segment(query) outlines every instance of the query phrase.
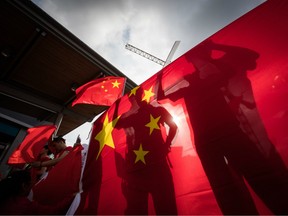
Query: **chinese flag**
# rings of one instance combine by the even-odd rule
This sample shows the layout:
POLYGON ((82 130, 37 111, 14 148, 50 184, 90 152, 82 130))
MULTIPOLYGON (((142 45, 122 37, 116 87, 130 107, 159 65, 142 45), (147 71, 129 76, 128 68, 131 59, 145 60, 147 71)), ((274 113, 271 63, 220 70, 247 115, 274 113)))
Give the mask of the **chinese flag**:
POLYGON ((39 126, 27 129, 27 134, 23 141, 18 147, 11 155, 8 160, 8 164, 10 165, 17 164, 22 164, 29 163, 35 161, 38 155, 44 146, 48 141, 49 140, 56 129, 56 125, 41 125, 43 126, 39 126))
POLYGON ((117 101, 94 123, 82 182, 85 187, 83 194, 94 193, 94 201, 87 196, 80 201, 81 210, 90 209, 86 214, 115 214, 218 215, 288 214, 288 176, 287 172, 288 158, 288 135, 287 131, 288 113, 288 52, 288 2, 285 0, 271 1, 264 3, 224 28, 183 55, 117 101))
POLYGON ((74 196, 79 190, 79 182, 81 173, 82 159, 82 154, 81 152, 83 148, 80 144, 72 149, 58 164, 50 170, 47 176, 34 185, 32 189, 33 193, 33 200, 34 200, 41 204, 49 206, 50 205, 54 206, 61 202, 61 201, 74 196))
POLYGON ((118 77, 108 76, 106 77, 97 79, 87 83, 76 89, 76 99, 73 101, 72 106, 73 106, 80 103, 100 105, 109 106, 115 102, 118 98, 122 96, 124 91, 125 85, 125 78, 123 77, 118 77))

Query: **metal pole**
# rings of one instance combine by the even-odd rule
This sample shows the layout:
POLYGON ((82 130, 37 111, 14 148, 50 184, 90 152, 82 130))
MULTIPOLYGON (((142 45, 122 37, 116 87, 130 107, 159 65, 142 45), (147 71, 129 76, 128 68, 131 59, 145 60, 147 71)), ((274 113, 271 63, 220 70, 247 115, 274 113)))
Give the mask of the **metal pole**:
POLYGON ((171 49, 169 54, 165 62, 163 67, 164 67, 171 63, 171 60, 174 54, 180 43, 180 41, 175 41, 175 42, 172 48, 171 49))
POLYGON ((59 112, 55 121, 55 124, 57 128, 56 129, 53 135, 53 136, 57 136, 56 135, 60 127, 61 123, 63 119, 63 113, 61 112, 60 114, 59 112))

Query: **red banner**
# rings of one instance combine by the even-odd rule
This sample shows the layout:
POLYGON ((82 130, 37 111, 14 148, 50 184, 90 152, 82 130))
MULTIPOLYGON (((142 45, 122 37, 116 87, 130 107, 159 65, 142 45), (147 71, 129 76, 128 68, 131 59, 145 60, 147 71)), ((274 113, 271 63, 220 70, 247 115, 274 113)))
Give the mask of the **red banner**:
POLYGON ((82 160, 81 151, 83 148, 80 144, 71 150, 56 166, 51 169, 46 177, 38 182, 32 189, 33 193, 33 199, 39 203, 45 205, 50 205, 55 206, 63 200, 71 198, 79 191, 79 183, 81 172, 82 160))
POLYGON ((27 134, 23 141, 18 147, 11 155, 8 160, 8 164, 12 165, 15 164, 23 164, 27 163, 34 162, 37 158, 44 146, 49 140, 56 129, 56 125, 42 125, 44 126, 39 126, 27 129, 27 134))
POLYGON ((118 98, 122 96, 124 91, 125 85, 125 79, 127 78, 122 77, 118 77, 108 76, 106 77, 97 79, 87 83, 76 89, 76 99, 73 101, 72 106, 73 106, 80 103, 100 105, 109 106, 115 102, 118 98))
POLYGON ((288 92, 288 27, 288 1, 270 1, 264 3, 229 25, 183 55, 112 105, 94 124, 83 179, 84 192, 93 193, 96 197, 92 203, 82 199, 82 211, 86 214, 122 214, 215 215, 224 214, 228 215, 251 214, 288 214, 288 176, 287 172, 288 156, 287 134, 288 108, 287 96, 288 92))

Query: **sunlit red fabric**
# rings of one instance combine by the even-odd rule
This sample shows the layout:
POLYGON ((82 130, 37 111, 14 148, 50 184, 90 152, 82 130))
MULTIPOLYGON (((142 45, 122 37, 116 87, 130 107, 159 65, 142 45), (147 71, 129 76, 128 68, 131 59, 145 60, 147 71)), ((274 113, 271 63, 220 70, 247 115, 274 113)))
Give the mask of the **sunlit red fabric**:
POLYGON ((18 147, 11 155, 8 160, 8 164, 12 165, 15 164, 23 164, 32 162, 36 160, 38 156, 45 144, 47 144, 48 140, 49 140, 56 129, 56 125, 42 125, 44 126, 39 126, 27 129, 27 134, 23 141, 18 147))
POLYGON ((91 104, 109 106, 114 103, 117 99, 123 95, 123 93, 125 86, 125 78, 123 77, 119 77, 107 76, 107 77, 96 79, 85 84, 76 89, 76 99, 73 101, 72 106, 82 103, 87 104, 91 104))
MULTIPOLYGON (((97 197, 92 208, 86 198, 82 200, 82 207, 86 205, 86 214, 178 214, 182 215, 261 214, 288 214, 287 204, 288 198, 288 176, 287 171, 288 157, 288 135, 287 131, 288 109, 288 40, 288 1, 280 0, 266 2, 229 25, 195 47, 114 103, 94 124, 83 179, 86 188, 84 191, 92 193, 97 197), (164 144, 174 135, 168 134, 170 114, 177 126, 177 132, 169 153, 169 146, 164 144), (98 175, 98 180, 88 182, 91 178, 96 180, 98 175)), ((170 128, 174 128, 171 123, 170 128)))

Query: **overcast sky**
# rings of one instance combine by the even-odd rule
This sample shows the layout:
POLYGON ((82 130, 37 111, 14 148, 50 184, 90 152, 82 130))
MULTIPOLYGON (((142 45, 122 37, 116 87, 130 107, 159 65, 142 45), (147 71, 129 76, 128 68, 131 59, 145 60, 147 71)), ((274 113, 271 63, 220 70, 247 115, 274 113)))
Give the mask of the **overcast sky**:
MULTIPOLYGON (((31 0, 100 55, 132 80, 139 85, 163 67, 153 62, 130 51, 124 47, 128 43, 165 61, 175 41, 181 41, 179 46, 172 60, 174 60, 202 41, 260 4, 265 0, 31 0)), ((65 136, 69 145, 76 140, 77 135, 80 134, 83 141, 87 143, 86 139, 91 126, 89 122, 65 136)))

